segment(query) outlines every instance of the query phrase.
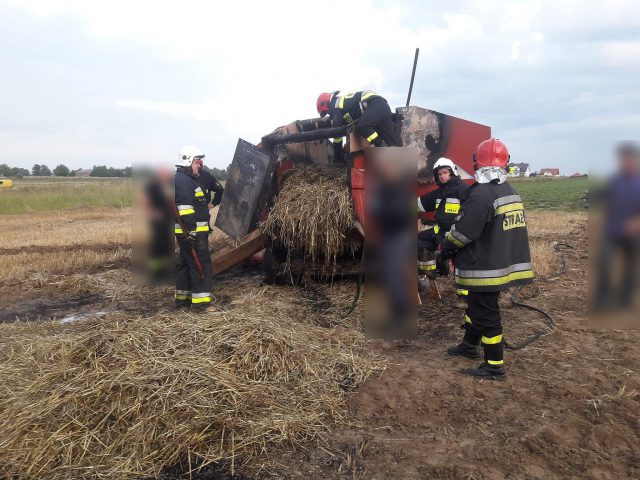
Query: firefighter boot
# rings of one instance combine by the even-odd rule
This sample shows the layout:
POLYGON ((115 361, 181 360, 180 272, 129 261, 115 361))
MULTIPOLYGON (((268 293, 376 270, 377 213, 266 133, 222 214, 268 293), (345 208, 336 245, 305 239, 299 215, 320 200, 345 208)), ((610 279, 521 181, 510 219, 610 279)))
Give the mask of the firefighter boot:
POLYGON ((480 358, 480 346, 469 343, 463 340, 463 342, 457 345, 448 348, 447 353, 452 356, 459 356, 472 359, 476 359, 480 358))
POLYGON ((190 306, 190 301, 181 300, 177 300, 176 302, 175 300, 175 309, 178 310, 189 310, 190 306))
POLYGON ((504 365, 494 366, 490 365, 486 363, 482 363, 478 368, 470 368, 466 369, 465 373, 473 377, 483 379, 498 380, 502 380, 506 378, 506 371, 504 365))

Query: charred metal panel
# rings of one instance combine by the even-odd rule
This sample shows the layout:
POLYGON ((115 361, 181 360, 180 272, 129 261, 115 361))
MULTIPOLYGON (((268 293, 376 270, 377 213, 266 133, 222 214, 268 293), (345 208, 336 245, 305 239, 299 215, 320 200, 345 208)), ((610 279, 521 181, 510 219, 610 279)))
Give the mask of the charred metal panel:
POLYGON ((462 179, 472 179, 473 171, 472 155, 479 143, 491 137, 491 128, 487 126, 419 107, 411 106, 396 109, 399 122, 400 134, 403 146, 416 146, 420 151, 418 163, 418 178, 423 181, 431 181, 433 177, 432 170, 434 164, 439 158, 444 157, 450 158, 459 167, 462 179))
POLYGON ((273 161, 270 156, 256 149, 254 145, 239 138, 229 173, 219 211, 215 225, 231 237, 236 239, 243 236, 256 227, 260 210, 265 201, 273 170, 273 161))

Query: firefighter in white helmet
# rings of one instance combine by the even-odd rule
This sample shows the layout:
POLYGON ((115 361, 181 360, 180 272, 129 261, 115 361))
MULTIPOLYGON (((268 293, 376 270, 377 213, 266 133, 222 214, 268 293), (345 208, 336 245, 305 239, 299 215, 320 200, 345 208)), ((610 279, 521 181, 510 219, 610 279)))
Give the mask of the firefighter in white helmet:
POLYGON ((437 249, 454 222, 469 186, 460 179, 457 167, 452 160, 442 157, 433 166, 433 176, 438 188, 418 198, 418 211, 423 212, 435 212, 435 218, 436 222, 433 228, 418 233, 419 262, 422 273, 435 274, 436 266, 433 253, 437 249))
POLYGON ((180 221, 176 218, 175 231, 179 249, 176 265, 176 283, 175 300, 177 308, 190 308, 194 310, 204 310, 210 305, 212 284, 212 267, 208 244, 209 224, 209 210, 206 196, 198 182, 198 178, 203 168, 204 152, 196 146, 188 145, 181 149, 176 163, 175 186, 175 203, 178 216, 180 221))

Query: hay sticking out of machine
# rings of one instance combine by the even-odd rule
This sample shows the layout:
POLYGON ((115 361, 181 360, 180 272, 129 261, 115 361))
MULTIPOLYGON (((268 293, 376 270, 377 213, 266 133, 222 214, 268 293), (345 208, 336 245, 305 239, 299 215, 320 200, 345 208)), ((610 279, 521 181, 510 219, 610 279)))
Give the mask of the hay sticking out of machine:
POLYGON ((353 250, 353 245, 345 241, 347 235, 355 226, 352 200, 346 182, 344 171, 318 167, 305 166, 290 170, 283 180, 283 186, 262 226, 273 242, 278 242, 289 254, 289 260, 292 253, 315 264, 319 262, 326 266, 336 265, 338 257, 353 250))
MULTIPOLYGON (((339 272, 341 264, 363 246, 365 231, 365 149, 371 148, 368 142, 352 133, 348 127, 332 128, 325 120, 318 118, 293 122, 265 136, 257 146, 239 139, 215 225, 236 241, 235 245, 213 253, 214 274, 218 274, 266 247, 265 272, 268 277, 295 259, 311 266, 321 266, 321 274, 330 276, 339 272), (345 151, 339 157, 335 156, 330 138, 347 137, 345 151)), ((482 141, 491 137, 490 127, 414 106, 397 108, 395 120, 403 146, 418 148, 416 196, 421 195, 435 188, 432 171, 434 162, 443 156, 453 160, 458 166, 463 180, 472 181, 472 156, 476 146, 482 141)), ((305 268, 298 265, 297 276, 305 268)), ((291 276, 291 267, 285 269, 291 276)))

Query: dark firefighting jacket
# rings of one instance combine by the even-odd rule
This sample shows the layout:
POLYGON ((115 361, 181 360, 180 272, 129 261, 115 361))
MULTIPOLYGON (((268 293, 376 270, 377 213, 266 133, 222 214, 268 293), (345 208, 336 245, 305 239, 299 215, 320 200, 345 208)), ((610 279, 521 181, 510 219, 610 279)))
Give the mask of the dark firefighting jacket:
POLYGON ((224 189, 220 182, 209 172, 203 169, 199 176, 197 177, 197 181, 204 193, 206 201, 214 206, 220 205, 224 189))
POLYGON ((469 186, 458 177, 454 175, 450 181, 436 189, 418 198, 418 208, 420 212, 431 212, 435 211, 436 229, 435 233, 446 233, 454 223, 456 218, 460 212, 460 208, 468 190, 469 186))
POLYGON ((369 102, 375 98, 382 98, 377 94, 369 90, 357 92, 351 92, 341 96, 338 96, 332 100, 329 106, 329 114, 331 118, 332 127, 339 127, 353 122, 361 117, 369 102))
MULTIPOLYGON (((190 169, 179 167, 175 176, 175 202, 178 212, 187 232, 193 231, 209 233, 209 215, 208 202, 202 189, 198 183, 196 177, 191 173, 190 169)), ((184 233, 176 221, 175 228, 176 235, 184 233)))
POLYGON ((459 250, 454 260, 456 288, 472 291, 502 291, 512 286, 532 283, 533 275, 524 207, 521 198, 513 188, 507 183, 490 182, 481 184, 477 183, 470 188, 462 205, 458 221, 453 225, 442 244, 444 253, 459 250))

